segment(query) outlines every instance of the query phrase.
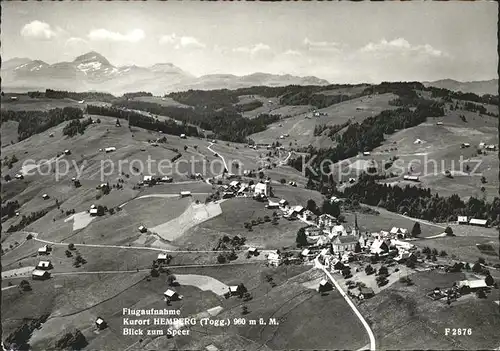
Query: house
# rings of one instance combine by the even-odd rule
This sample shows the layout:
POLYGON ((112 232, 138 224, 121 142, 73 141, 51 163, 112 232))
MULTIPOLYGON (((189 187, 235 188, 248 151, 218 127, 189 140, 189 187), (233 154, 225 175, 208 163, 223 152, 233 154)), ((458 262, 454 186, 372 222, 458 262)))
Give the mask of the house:
POLYGON ((408 230, 404 228, 400 228, 394 227, 390 230, 390 234, 393 236, 397 236, 399 238, 404 238, 407 236, 408 230))
POLYGON ((43 270, 48 270, 52 268, 52 265, 50 261, 41 261, 37 264, 36 269, 43 270))
POLYGON ((86 100, 82 100, 78 101, 79 104, 83 104, 85 101, 86 100))
POLYGON ((22 179, 20 180, 24 179, 24 178, 23 174, 18 173, 18 174, 15 175, 16 180, 17 179, 22 179))
POLYGON ((164 296, 166 301, 174 301, 180 299, 178 293, 170 289, 168 289, 168 290, 164 292, 164 296))
POLYGON ((443 122, 437 122, 436 125, 443 125, 443 122))
POLYGON ((241 289, 239 285, 232 285, 234 286, 229 286, 229 295, 232 296, 240 295, 241 289))
POLYGON ((147 228, 144 226, 142 225, 138 227, 138 230, 142 233, 143 233, 147 232, 147 228))
POLYGON ((288 217, 293 218, 300 216, 305 210, 303 207, 304 206, 297 205, 290 208, 288 213, 288 217))
POLYGON ((144 184, 148 184, 153 181, 151 180, 153 179, 152 176, 148 175, 149 176, 144 176, 143 179, 144 184))
POLYGON ((186 197, 191 196, 191 192, 189 191, 181 191, 180 194, 181 197, 186 197))
POLYGON ((416 139, 414 142, 414 144, 422 144, 423 142, 424 141, 420 139, 416 139))
POLYGON ((418 176, 404 175, 403 178, 405 180, 417 182, 419 182, 419 178, 418 176))
POLYGON ((267 205, 265 207, 268 209, 278 209, 279 207, 279 203, 275 202, 269 201, 267 205))
POLYGON ((268 197, 270 193, 270 183, 266 181, 265 183, 260 182, 255 185, 254 192, 254 196, 264 195, 264 196, 268 197))
POLYGON ((324 279, 322 279, 319 284, 317 291, 321 293, 324 292, 333 290, 333 286, 332 285, 328 280, 324 279))
POLYGON ((106 328, 107 327, 107 323, 100 317, 97 317, 97 318, 95 322, 96 326, 99 330, 102 330, 106 328))
POLYGON ((493 151, 497 150, 496 149, 496 146, 494 145, 487 145, 486 148, 486 150, 493 151))
POLYGON ((165 253, 159 253, 157 257, 157 261, 161 263, 165 263, 167 260, 167 254, 165 253))
POLYGON ((482 143, 479 143, 478 147, 481 149, 484 149, 486 146, 484 142, 480 142, 482 143))
POLYGON ((348 179, 348 182, 352 184, 352 183, 356 182, 356 178, 352 178, 352 177, 348 179))
POLYGON ((468 217, 466 216, 458 216, 457 223, 458 224, 467 224, 468 222, 468 217))
POLYGON ((289 185, 296 187, 297 185, 295 181, 291 181, 290 180, 289 185))
POLYGON ((357 241, 358 243, 358 238, 355 236, 350 235, 346 235, 344 236, 337 236, 332 243, 332 248, 334 253, 336 254, 341 253, 341 254, 347 251, 354 251, 357 241))
POLYGON ((240 186, 240 187, 238 191, 238 193, 242 193, 246 191, 248 191, 249 187, 249 184, 245 183, 242 183, 240 186))
POLYGON ((240 186, 240 182, 236 180, 232 181, 231 181, 229 185, 231 187, 236 189, 237 188, 240 186))
POLYGON ((328 227, 332 227, 336 225, 337 224, 337 220, 334 216, 327 214, 323 214, 318 217, 318 224, 319 226, 328 227))
POLYGON ((486 280, 480 279, 478 280, 467 280, 459 281, 457 284, 458 287, 467 287, 472 290, 483 289, 488 288, 488 286, 485 281, 486 280))
POLYGON ((358 243, 360 244, 361 248, 363 248, 367 246, 368 242, 368 237, 366 235, 362 234, 359 236, 358 243))
POLYGON ((164 176, 158 181, 166 183, 171 183, 173 180, 173 178, 166 176, 164 176))
POLYGON ((104 149, 106 153, 112 152, 116 151, 116 147, 107 147, 104 149))
POLYGON ((42 197, 44 200, 50 199, 49 198, 48 194, 43 194, 42 197))
POLYGON ((364 153, 363 151, 363 156, 369 156, 372 154, 370 152, 366 151, 364 153))
POLYGON ((363 299, 366 299, 374 296, 375 294, 372 288, 366 287, 360 287, 359 289, 360 295, 359 297, 363 299))
POLYGON ((36 269, 32 271, 32 279, 35 280, 42 280, 49 279, 50 277, 50 272, 43 270, 36 269))
POLYGON ((395 262, 396 260, 397 262, 406 260, 412 256, 413 256, 413 254, 407 251, 402 251, 402 250, 398 252, 398 256, 394 258, 395 262))
POLYGON ((305 227, 305 232, 306 236, 318 236, 322 234, 322 230, 321 229, 314 226, 310 226, 306 228, 305 227))
POLYGON ((67 155, 71 155, 71 151, 69 149, 65 149, 67 150, 64 150, 64 154, 67 155))
POLYGON ((335 203, 339 203, 341 200, 341 199, 335 196, 333 196, 330 198, 330 202, 331 204, 335 203))
POLYGON ((288 203, 288 201, 284 199, 281 199, 279 202, 279 206, 281 207, 285 207, 288 203))
POLYGON ((223 200, 224 199, 228 199, 231 198, 235 196, 234 192, 230 191, 224 191, 222 195, 223 200))
POLYGON ((404 250, 410 250, 414 248, 414 245, 409 242, 405 241, 395 240, 396 239, 391 239, 390 242, 390 246, 396 247, 399 250, 403 249, 404 250))
POLYGON ((345 236, 347 235, 347 231, 344 227, 343 225, 335 225, 331 228, 330 233, 334 236, 345 236))
POLYGON ((18 97, 15 97, 14 96, 10 97, 10 100, 13 101, 17 101, 18 99, 18 97))
POLYGON ((469 220, 469 224, 472 225, 474 225, 486 227, 488 223, 488 220, 486 219, 479 219, 473 218, 469 220))
POLYGON ((41 255, 45 255, 49 254, 50 250, 51 249, 47 246, 49 245, 46 245, 42 246, 42 247, 38 249, 38 254, 41 255))
POLYGON ((98 214, 98 209, 96 208, 92 208, 89 210, 89 214, 92 216, 97 216, 98 214))
POLYGON ((282 263, 282 259, 279 253, 280 252, 272 252, 267 255, 268 264, 271 266, 278 266, 282 263))
POLYGON ((187 138, 185 134, 181 134, 180 137, 180 138, 185 139, 187 138))
POLYGON ((304 212, 299 213, 299 217, 306 221, 309 220, 311 220, 314 213, 311 211, 306 209, 306 210, 302 211, 304 212))
POLYGON ((249 254, 254 256, 258 254, 258 249, 254 247, 250 247, 249 246, 248 251, 249 254))
POLYGON ((301 252, 301 256, 306 257, 308 257, 310 253, 310 250, 306 248, 307 249, 305 249, 301 252))
POLYGON ((370 252, 374 254, 380 254, 385 253, 389 251, 389 248, 387 244, 384 240, 379 239, 375 239, 370 248, 370 252))
POLYGON ((462 143, 460 147, 463 148, 469 148, 470 146, 470 144, 468 143, 462 143))

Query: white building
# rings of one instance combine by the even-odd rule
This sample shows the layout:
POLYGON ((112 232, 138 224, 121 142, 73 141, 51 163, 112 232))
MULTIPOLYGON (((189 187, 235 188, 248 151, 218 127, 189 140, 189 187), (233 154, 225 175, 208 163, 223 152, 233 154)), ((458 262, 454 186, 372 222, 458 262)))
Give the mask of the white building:
POLYGON ((391 238, 390 244, 391 242, 391 246, 395 246, 398 250, 410 250, 415 247, 414 246, 414 245, 409 242, 392 239, 391 238))
POLYGON ((347 235, 347 231, 344 227, 343 225, 334 225, 331 230, 330 233, 334 236, 345 236, 347 235))
POLYGON ((191 192, 189 191, 181 191, 180 194, 181 197, 186 197, 191 196, 191 192))
POLYGON ((185 139, 186 139, 186 135, 185 134, 181 134, 180 137, 180 138, 185 139))
POLYGON ((401 238, 405 238, 407 235, 408 231, 406 228, 402 228, 394 227, 390 230, 390 234, 393 236, 396 236, 401 238))
POLYGON ((356 236, 348 235, 350 236, 345 235, 347 236, 338 236, 333 240, 332 245, 333 252, 336 254, 342 254, 347 251, 354 251, 355 247, 358 242, 358 238, 356 236))
POLYGON ((404 175, 403 178, 405 180, 417 182, 419 182, 419 178, 418 176, 404 175))
POLYGON ((37 264, 36 269, 45 270, 51 269, 51 262, 49 261, 41 261, 37 264))
POLYGON ((472 218, 469 222, 470 225, 474 225, 486 227, 487 225, 488 220, 484 219, 480 219, 472 218))
POLYGON ((278 266, 281 264, 282 260, 282 259, 279 253, 277 252, 270 252, 267 257, 268 263, 269 265, 274 266, 278 266))
POLYGON ((467 224, 468 222, 468 217, 466 216, 458 216, 457 220, 457 224, 467 224))
POLYGON ((112 152, 116 151, 116 147, 106 147, 105 150, 106 153, 112 152))
POLYGON ((318 225, 321 226, 328 227, 332 227, 336 225, 337 224, 337 220, 335 217, 328 214, 323 214, 318 217, 318 225))
POLYGON ((147 228, 144 226, 142 225, 138 227, 138 230, 142 233, 143 233, 147 232, 147 228))
POLYGON ((40 255, 44 255, 48 254, 50 250, 49 249, 47 245, 46 245, 42 246, 42 247, 38 249, 38 254, 40 255))
POLYGON ((267 183, 258 183, 255 185, 254 192, 254 196, 264 195, 264 196, 268 197, 270 193, 270 186, 269 182, 265 182, 267 183))

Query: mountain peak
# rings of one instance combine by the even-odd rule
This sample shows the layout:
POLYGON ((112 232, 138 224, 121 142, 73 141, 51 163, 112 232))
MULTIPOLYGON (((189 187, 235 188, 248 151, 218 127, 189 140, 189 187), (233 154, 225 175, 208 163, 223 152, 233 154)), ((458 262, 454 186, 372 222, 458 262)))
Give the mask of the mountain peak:
POLYGON ((100 54, 95 51, 91 51, 87 53, 79 56, 75 58, 73 62, 77 63, 96 62, 107 65, 110 65, 110 63, 104 56, 100 54))

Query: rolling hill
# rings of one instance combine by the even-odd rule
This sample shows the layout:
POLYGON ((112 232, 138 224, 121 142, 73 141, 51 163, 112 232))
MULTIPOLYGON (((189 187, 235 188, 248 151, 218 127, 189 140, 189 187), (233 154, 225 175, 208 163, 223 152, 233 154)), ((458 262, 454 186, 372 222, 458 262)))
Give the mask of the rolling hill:
POLYGON ((476 81, 462 82, 450 79, 445 79, 429 82, 422 82, 426 86, 430 86, 434 87, 447 89, 453 91, 460 91, 465 93, 469 92, 481 95, 485 94, 498 95, 498 79, 494 79, 481 81, 476 81))

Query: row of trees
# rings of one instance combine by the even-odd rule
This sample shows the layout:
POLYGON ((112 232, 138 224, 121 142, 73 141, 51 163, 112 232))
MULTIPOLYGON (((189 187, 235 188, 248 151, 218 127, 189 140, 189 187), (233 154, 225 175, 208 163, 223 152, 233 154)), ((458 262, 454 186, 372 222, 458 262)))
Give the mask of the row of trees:
POLYGON ((92 118, 89 117, 89 118, 82 121, 82 122, 78 119, 70 121, 63 129, 63 135, 68 135, 66 136, 72 137, 78 133, 83 135, 87 126, 92 124, 93 123, 92 118))
POLYGON ((80 108, 66 107, 62 109, 58 108, 47 111, 2 111, 1 118, 1 123, 10 120, 19 122, 18 130, 19 140, 23 140, 31 136, 45 131, 50 128, 58 125, 63 122, 83 118, 83 112, 80 108))
POLYGON ((2 216, 6 216, 10 218, 14 216, 15 216, 16 210, 20 208, 20 206, 17 200, 13 200, 15 201, 9 201, 4 205, 1 206, 1 210, 2 216))
POLYGON ((91 105, 87 105, 87 112, 91 114, 114 117, 121 119, 129 120, 130 126, 135 126, 149 130, 162 131, 163 133, 176 135, 183 134, 190 136, 199 136, 198 130, 196 127, 185 124, 179 124, 171 120, 166 120, 162 121, 145 115, 138 112, 131 111, 127 111, 121 108, 101 106, 91 105))
POLYGON ((7 233, 19 231, 21 230, 30 224, 41 218, 47 214, 49 210, 45 209, 44 209, 42 210, 30 213, 28 216, 24 215, 22 216, 21 220, 18 224, 12 225, 7 229, 7 233))
MULTIPOLYGON (((44 96, 45 98, 60 99, 69 98, 75 100, 95 100, 99 101, 110 102, 114 101, 117 98, 111 94, 107 93, 99 92, 74 92, 54 90, 50 89, 46 89, 44 96)), ((38 92, 31 92, 27 95, 34 97, 38 92)), ((40 97, 39 95, 35 97, 40 97)))
POLYGON ((268 125, 277 121, 281 118, 276 115, 262 114, 253 119, 243 118, 236 110, 233 106, 220 108, 216 110, 205 106, 194 108, 184 108, 172 106, 164 106, 155 103, 140 101, 121 101, 114 104, 114 106, 123 108, 141 110, 154 114, 168 116, 176 120, 198 126, 203 129, 212 131, 215 138, 228 141, 239 142, 246 142, 249 135, 265 130, 268 125))
POLYGON ((442 197, 438 195, 431 195, 430 188, 420 188, 413 186, 400 187, 377 183, 370 177, 362 174, 359 178, 358 182, 347 188, 343 191, 343 196, 370 205, 382 207, 392 212, 405 213, 412 217, 435 221, 443 221, 456 220, 457 215, 465 215, 478 218, 489 219, 491 225, 496 225, 500 219, 500 198, 495 198, 491 203, 484 200, 471 197, 465 203, 457 194, 447 197, 442 197))

